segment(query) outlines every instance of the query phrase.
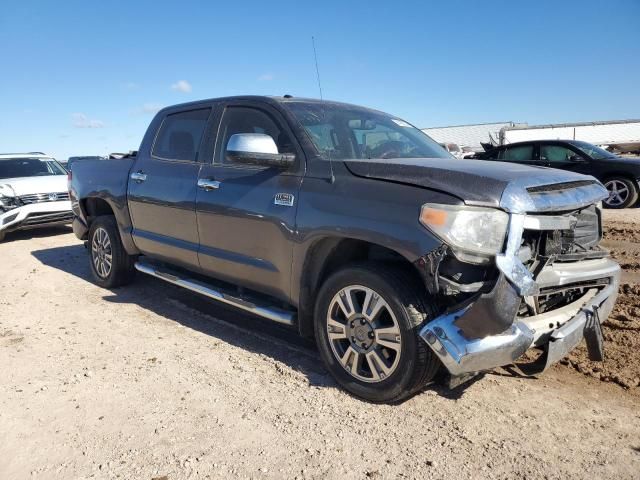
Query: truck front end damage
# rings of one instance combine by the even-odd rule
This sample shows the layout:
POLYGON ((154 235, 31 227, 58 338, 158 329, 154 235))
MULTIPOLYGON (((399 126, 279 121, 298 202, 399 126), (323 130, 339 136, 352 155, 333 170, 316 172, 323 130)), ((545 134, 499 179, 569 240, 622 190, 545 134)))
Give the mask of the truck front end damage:
POLYGON ((593 360, 602 359, 602 336, 599 323, 605 320, 613 309, 619 284, 620 268, 599 245, 602 235, 600 201, 607 196, 606 190, 595 180, 538 185, 519 180, 508 185, 501 198, 500 207, 508 216, 507 234, 501 251, 484 262, 478 262, 444 243, 441 248, 420 259, 417 266, 423 271, 428 288, 442 300, 445 312, 422 327, 420 335, 438 357, 454 379, 462 379, 472 374, 512 363, 530 348, 538 347, 542 352, 529 371, 542 371, 568 354, 584 337, 593 360))

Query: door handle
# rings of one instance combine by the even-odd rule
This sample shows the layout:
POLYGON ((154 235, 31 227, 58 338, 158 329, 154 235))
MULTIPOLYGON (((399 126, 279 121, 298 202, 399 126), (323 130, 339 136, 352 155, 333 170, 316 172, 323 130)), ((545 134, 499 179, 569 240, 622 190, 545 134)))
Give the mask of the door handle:
POLYGON ((130 178, 133 180, 137 183, 141 183, 147 180, 147 175, 142 172, 144 171, 139 171, 137 172, 131 173, 130 178))
POLYGON ((221 182, 211 179, 201 178, 203 179, 198 179, 197 186, 202 189, 206 191, 209 191, 214 190, 219 188, 221 184, 221 182))

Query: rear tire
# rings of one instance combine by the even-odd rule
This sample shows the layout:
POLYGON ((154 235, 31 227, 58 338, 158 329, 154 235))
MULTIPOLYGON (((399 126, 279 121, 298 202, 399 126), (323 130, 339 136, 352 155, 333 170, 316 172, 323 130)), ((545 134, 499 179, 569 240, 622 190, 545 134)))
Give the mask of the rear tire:
POLYGON ((6 233, 5 231, 0 231, 0 242, 2 242, 4 240, 6 233))
POLYGON ((115 218, 110 216, 99 216, 92 222, 88 237, 88 247, 90 259, 90 266, 95 283, 104 288, 113 288, 125 285, 131 282, 136 274, 134 266, 136 257, 128 254, 123 247, 115 218))
POLYGON ((326 366, 339 385, 350 393, 367 401, 378 403, 396 403, 414 394, 435 376, 441 364, 418 334, 418 328, 427 319, 433 318, 435 312, 426 301, 426 296, 413 277, 403 270, 374 263, 365 263, 344 268, 331 275, 323 284, 317 298, 314 323, 316 339, 321 356, 326 366))
POLYGON ((609 192, 609 197, 603 201, 603 205, 607 208, 618 209, 626 208, 634 205, 637 203, 639 195, 638 188, 634 182, 624 177, 610 177, 603 183, 609 192))

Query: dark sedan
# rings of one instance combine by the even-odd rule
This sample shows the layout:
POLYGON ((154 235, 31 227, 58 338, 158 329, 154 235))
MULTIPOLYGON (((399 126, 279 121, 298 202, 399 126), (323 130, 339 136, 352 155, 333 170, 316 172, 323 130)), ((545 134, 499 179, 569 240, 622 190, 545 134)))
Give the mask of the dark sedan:
POLYGON ((609 208, 625 208, 636 204, 639 196, 640 159, 636 159, 621 157, 589 143, 575 140, 540 140, 536 141, 521 142, 500 146, 483 153, 478 154, 475 158, 487 160, 493 160, 556 168, 594 176, 604 184, 610 193, 609 197, 604 201, 604 205, 609 208))

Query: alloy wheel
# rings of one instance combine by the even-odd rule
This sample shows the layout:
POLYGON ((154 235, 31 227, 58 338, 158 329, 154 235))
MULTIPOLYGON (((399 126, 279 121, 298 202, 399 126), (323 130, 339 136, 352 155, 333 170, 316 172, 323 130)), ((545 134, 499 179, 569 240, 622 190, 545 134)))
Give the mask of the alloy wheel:
POLYGON ((627 185, 623 182, 619 180, 611 180, 604 183, 609 193, 609 197, 603 202, 609 206, 619 206, 625 203, 629 197, 631 193, 627 185))
POLYGON ((91 245, 91 254, 96 273, 102 278, 107 278, 111 272, 112 266, 112 251, 111 242, 107 232, 104 228, 100 227, 95 230, 91 245))
POLYGON ((359 380, 372 383, 383 381, 395 371, 399 363, 401 352, 401 333, 397 319, 389 305, 382 296, 370 288, 359 285, 351 285, 340 290, 332 299, 327 314, 327 332, 332 351, 336 359, 349 374, 359 380))

